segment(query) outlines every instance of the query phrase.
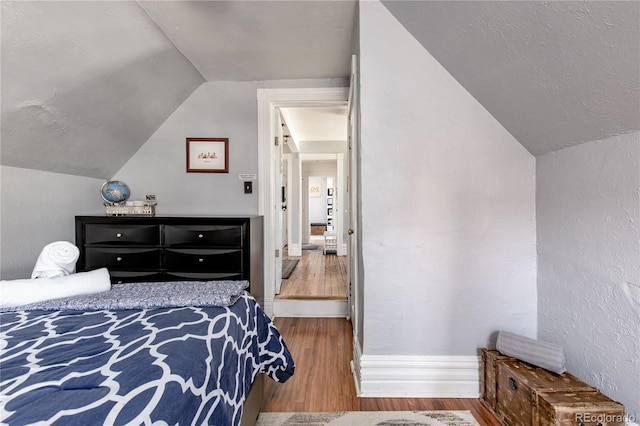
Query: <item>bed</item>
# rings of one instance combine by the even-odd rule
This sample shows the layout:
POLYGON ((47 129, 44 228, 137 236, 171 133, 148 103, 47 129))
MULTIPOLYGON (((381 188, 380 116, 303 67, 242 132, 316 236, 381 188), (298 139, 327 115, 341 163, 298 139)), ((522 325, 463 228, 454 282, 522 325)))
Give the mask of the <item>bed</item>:
POLYGON ((259 387, 263 373, 278 382, 285 382, 294 372, 294 362, 279 332, 252 296, 244 290, 249 282, 228 282, 233 291, 223 297, 216 293, 221 283, 143 283, 116 285, 107 292, 2 309, 0 313, 0 420, 3 424, 18 425, 39 423, 48 425, 95 424, 244 425, 254 423, 258 413, 243 417, 245 401, 254 399, 260 405, 260 396, 249 396, 250 389, 259 387))

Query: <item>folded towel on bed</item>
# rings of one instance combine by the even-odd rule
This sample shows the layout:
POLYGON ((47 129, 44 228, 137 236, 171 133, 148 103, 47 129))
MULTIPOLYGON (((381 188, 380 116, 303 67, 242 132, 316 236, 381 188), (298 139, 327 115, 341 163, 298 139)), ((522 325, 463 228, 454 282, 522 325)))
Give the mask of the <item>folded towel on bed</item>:
POLYGON ((75 272, 75 266, 79 256, 79 249, 72 243, 65 241, 56 241, 45 246, 38 257, 31 276, 32 279, 39 278, 48 278, 66 276, 75 272))
POLYGON ((565 364, 565 359, 562 347, 555 344, 534 339, 508 332, 500 331, 497 340, 496 349, 503 354, 510 356, 556 373, 561 374, 566 371, 565 364))
POLYGON ((83 272, 61 277, 30 279, 8 280, 0 281, 0 307, 16 306, 39 302, 73 296, 87 294, 92 294, 107 291, 111 288, 110 277, 107 268, 103 268, 88 272, 83 272))

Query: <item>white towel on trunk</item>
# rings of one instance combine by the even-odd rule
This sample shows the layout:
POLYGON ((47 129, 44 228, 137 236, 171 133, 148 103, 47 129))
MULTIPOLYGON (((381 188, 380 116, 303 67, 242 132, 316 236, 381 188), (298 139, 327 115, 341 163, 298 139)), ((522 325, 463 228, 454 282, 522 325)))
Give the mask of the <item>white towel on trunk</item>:
POLYGON ((79 256, 79 249, 72 243, 65 241, 58 241, 49 244, 44 247, 39 256, 34 267, 31 277, 32 279, 39 278, 48 278, 65 276, 75 272, 75 266, 79 256))

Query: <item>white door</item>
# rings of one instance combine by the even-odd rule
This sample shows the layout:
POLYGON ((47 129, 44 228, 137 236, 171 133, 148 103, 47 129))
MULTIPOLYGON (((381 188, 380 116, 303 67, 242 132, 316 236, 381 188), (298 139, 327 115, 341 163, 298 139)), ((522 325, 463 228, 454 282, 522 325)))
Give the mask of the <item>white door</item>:
POLYGON ((348 269, 347 273, 348 285, 348 303, 355 341, 358 339, 359 325, 358 298, 359 294, 358 283, 358 264, 359 252, 357 219, 358 215, 357 207, 358 157, 358 129, 359 123, 357 114, 358 108, 357 63, 355 54, 352 58, 352 67, 348 105, 348 184, 347 188, 348 194, 348 220, 347 243, 348 269))
POLYGON ((275 132, 277 139, 273 142, 276 144, 273 158, 274 182, 274 186, 276 190, 276 194, 273 205, 275 221, 278 225, 275 234, 275 246, 276 250, 275 267, 275 293, 279 294, 281 289, 282 279, 283 234, 281 230, 278 233, 277 229, 282 227, 283 219, 283 212, 281 195, 281 191, 283 179, 283 137, 282 124, 279 111, 273 117, 274 120, 275 132))

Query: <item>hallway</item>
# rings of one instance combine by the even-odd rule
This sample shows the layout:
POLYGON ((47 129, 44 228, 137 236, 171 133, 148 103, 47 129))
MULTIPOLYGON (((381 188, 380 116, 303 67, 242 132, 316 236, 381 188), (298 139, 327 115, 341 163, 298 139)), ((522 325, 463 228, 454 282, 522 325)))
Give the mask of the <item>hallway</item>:
POLYGON ((324 239, 311 239, 311 243, 319 246, 314 250, 302 250, 302 257, 290 257, 287 249, 282 260, 299 259, 298 263, 290 277, 282 280, 281 292, 277 295, 275 299, 310 299, 333 300, 347 300, 347 257, 334 254, 323 254, 324 239))

